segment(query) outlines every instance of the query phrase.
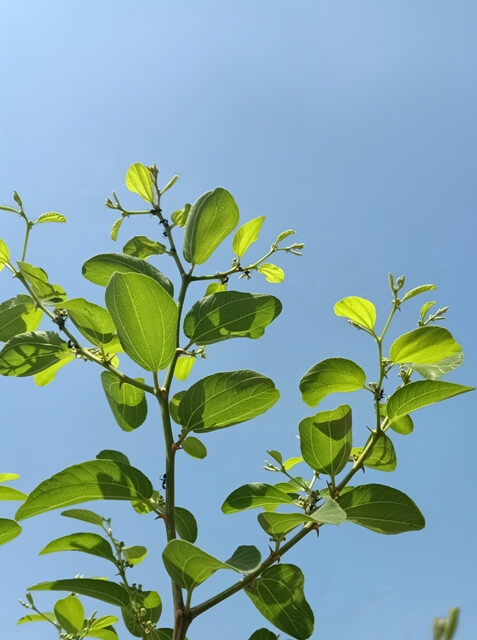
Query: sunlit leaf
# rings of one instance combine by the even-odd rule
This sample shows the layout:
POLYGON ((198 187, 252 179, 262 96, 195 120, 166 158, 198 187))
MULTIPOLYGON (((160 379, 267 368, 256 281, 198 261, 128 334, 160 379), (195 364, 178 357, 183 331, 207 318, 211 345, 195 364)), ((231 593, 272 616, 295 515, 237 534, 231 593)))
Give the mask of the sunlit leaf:
POLYGON ((96 459, 101 460, 112 460, 120 463, 126 465, 130 465, 130 462, 127 456, 123 453, 117 450, 107 449, 103 449, 96 455, 96 459))
POLYGON ((101 579, 75 578, 71 579, 65 579, 39 583, 28 588, 29 591, 67 591, 91 597, 117 606, 124 607, 129 603, 129 595, 125 588, 118 584, 101 579))
POLYGON ((77 597, 73 595, 70 595, 65 598, 57 601, 54 607, 55 616, 59 624, 70 634, 76 634, 83 628, 84 620, 84 609, 82 604, 77 597))
POLYGON ((123 547, 122 552, 126 560, 132 565, 136 565, 142 562, 145 558, 147 554, 147 550, 146 547, 139 545, 133 545, 135 546, 123 547))
MULTIPOLYGON (((147 403, 144 391, 128 383, 122 381, 115 375, 107 370, 101 373, 101 380, 109 405, 118 424, 125 431, 131 431, 142 425, 147 415, 147 403)), ((145 381, 140 377, 139 381, 145 381)))
POLYGON ((8 247, 6 243, 1 239, 0 240, 0 270, 2 270, 5 264, 5 263, 9 262, 10 256, 10 252, 8 247))
POLYGON ((37 328, 41 321, 43 313, 41 309, 37 308, 33 299, 29 295, 20 294, 0 304, 0 341, 7 341, 16 335, 21 333, 34 331, 37 328))
POLYGON ((181 381, 185 381, 188 377, 191 372, 193 367, 195 363, 195 358, 188 356, 184 356, 178 358, 175 365, 174 374, 175 378, 181 381))
POLYGON ((162 603, 159 594, 155 591, 142 591, 136 590, 134 594, 134 603, 131 601, 128 606, 122 609, 122 614, 124 622, 129 632, 136 637, 144 638, 144 627, 148 622, 155 624, 160 618, 162 611, 162 603), (138 617, 137 612, 143 610, 142 625, 137 622, 138 617))
POLYGON ((454 355, 461 352, 461 347, 453 338, 449 331, 444 328, 435 326, 425 326, 402 335, 394 341, 390 348, 390 357, 392 361, 396 363, 433 364, 437 363, 443 359, 454 355))
POLYGON ((10 519, 0 518, 0 546, 14 539, 21 533, 22 529, 18 523, 10 519))
POLYGON ((57 363, 71 354, 66 342, 62 340, 57 333, 50 331, 39 331, 19 334, 8 341, 0 352, 0 375, 23 377, 33 375, 40 372, 57 363))
POLYGON ((233 513, 248 509, 259 507, 263 507, 268 511, 274 511, 279 505, 294 504, 294 501, 287 493, 283 492, 271 485, 263 483, 254 483, 244 485, 233 491, 225 500, 221 508, 224 513, 233 513))
POLYGON ((311 367, 302 378, 299 385, 303 400, 310 406, 315 406, 325 397, 330 394, 338 392, 351 392, 364 388, 366 380, 366 374, 357 364, 350 360, 342 358, 331 358, 322 361, 311 367))
POLYGON ((420 365, 412 363, 412 368, 420 375, 426 379, 433 380, 437 380, 461 366, 464 360, 464 355, 462 351, 455 353, 455 355, 449 356, 433 364, 420 365))
POLYGON ((162 555, 164 564, 167 571, 176 584, 185 589, 192 590, 207 579, 219 569, 229 569, 232 567, 215 558, 187 541, 175 539, 169 542, 165 548, 162 555))
POLYGON ((22 617, 17 621, 17 625, 23 624, 31 622, 51 622, 56 623, 57 621, 54 612, 43 612, 40 614, 29 614, 22 617))
POLYGON ((179 210, 175 210, 171 215, 172 222, 176 225, 182 227, 186 226, 187 219, 191 209, 191 204, 186 204, 183 209, 179 210))
POLYGON ((400 388, 388 399, 387 406, 387 415, 393 422, 397 419, 425 406, 441 401, 466 392, 474 390, 474 388, 448 382, 427 380, 423 381, 411 382, 400 388))
POLYGON ((249 640, 279 640, 279 636, 272 632, 264 628, 262 628, 257 630, 250 636, 249 640))
POLYGON ((207 287, 205 295, 208 296, 214 293, 222 292, 227 290, 227 285, 224 283, 211 282, 207 287))
POLYGON ((188 437, 184 439, 181 445, 185 452, 192 457, 199 459, 205 458, 207 454, 207 450, 204 444, 198 439, 192 436, 188 436, 188 437))
POLYGON ((184 540, 193 543, 196 541, 198 532, 197 522, 193 514, 189 511, 181 507, 175 507, 175 522, 178 535, 184 540))
POLYGON ((291 230, 286 230, 280 233, 276 239, 274 244, 278 244, 286 238, 290 236, 290 235, 294 235, 296 233, 295 231, 290 229, 291 230))
POLYGON ((63 214, 56 212, 46 212, 38 217, 34 224, 43 223, 66 223, 66 218, 63 214))
POLYGON ((117 239, 120 228, 124 220, 124 216, 122 216, 119 218, 114 222, 110 232, 110 236, 113 241, 116 241, 117 239))
POLYGON ((253 243, 258 239, 259 233, 265 219, 265 216, 261 216, 247 222, 239 228, 235 234, 233 241, 233 250, 236 256, 240 258, 244 255, 252 243, 253 243))
POLYGON ((403 435, 407 435, 411 433, 414 429, 414 425, 412 419, 408 415, 404 415, 396 419, 391 420, 390 426, 394 431, 403 435))
POLYGON ((327 497, 324 502, 313 513, 311 518, 320 524, 329 524, 338 525, 345 521, 347 517, 346 513, 336 501, 329 497, 327 497))
POLYGON ((432 284, 426 284, 414 288, 407 292, 401 299, 401 303, 405 301, 422 293, 426 292, 430 290, 436 289, 436 286, 432 284))
POLYGON ((100 526, 102 527, 105 519, 101 516, 94 512, 90 510, 82 509, 72 509, 61 512, 62 516, 68 517, 100 526))
POLYGON ((285 274, 282 268, 274 264, 270 263, 263 263, 258 267, 258 271, 263 275, 264 275, 266 280, 271 283, 279 283, 283 281, 285 277, 285 274))
POLYGON ((266 533, 278 540, 282 539, 284 536, 297 527, 306 523, 317 524, 316 520, 303 513, 282 513, 267 512, 263 513, 260 513, 257 517, 259 523, 266 533))
POLYGON ((154 202, 154 191, 152 177, 148 168, 140 163, 135 163, 128 168, 125 179, 126 186, 130 191, 139 195, 147 202, 153 204, 154 202))
POLYGON ((52 365, 42 371, 38 373, 34 374, 34 381, 37 386, 45 386, 52 382, 55 378, 59 370, 70 362, 75 359, 75 355, 73 351, 68 352, 70 353, 65 353, 63 357, 52 365))
POLYGON ((145 236, 135 236, 126 243, 123 248, 123 253, 129 255, 142 259, 144 259, 152 255, 159 255, 165 253, 167 247, 163 244, 155 241, 145 236))
POLYGON ((0 473, 0 483, 6 482, 18 479, 20 478, 20 475, 15 473, 0 473))
MULTIPOLYGON (((377 470, 389 472, 395 469, 397 464, 397 460, 395 450, 391 439, 386 434, 382 433, 375 443, 371 451, 365 459, 363 464, 366 466, 377 470)), ((357 458, 362 454, 363 447, 352 448, 351 455, 357 458)))
POLYGON ((82 298, 76 298, 65 301, 61 304, 61 308, 67 311, 70 319, 78 329, 89 341, 98 346, 105 345, 109 343, 114 338, 116 331, 115 325, 109 312, 101 306, 90 302, 82 298))
POLYGON ((26 499, 27 495, 20 491, 16 489, 6 486, 0 485, 0 501, 4 500, 7 501, 22 501, 26 499))
POLYGON ((376 320, 376 309, 373 303, 363 298, 355 296, 351 296, 342 299, 335 304, 334 311, 337 316, 343 317, 358 325, 367 329, 373 332, 376 320))
POLYGON ((110 543, 104 538, 98 534, 92 533, 79 532, 66 535, 56 539, 50 542, 40 551, 40 555, 63 551, 80 551, 92 555, 97 556, 115 563, 115 557, 110 543))
POLYGON ((31 287, 33 291, 38 297, 42 301, 47 305, 58 305, 66 299, 66 293, 64 289, 58 285, 49 283, 47 274, 43 269, 24 262, 18 262, 19 271, 23 277, 31 287))

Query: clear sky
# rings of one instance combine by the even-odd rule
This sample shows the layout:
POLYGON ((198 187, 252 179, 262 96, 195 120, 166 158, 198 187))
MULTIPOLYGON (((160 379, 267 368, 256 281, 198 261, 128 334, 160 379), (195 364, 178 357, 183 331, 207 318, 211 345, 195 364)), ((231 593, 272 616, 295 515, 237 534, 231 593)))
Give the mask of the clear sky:
MULTIPOLYGON (((1 1, 0 202, 8 205, 15 187, 32 217, 51 209, 67 215, 68 225, 46 225, 34 230, 28 260, 42 267, 73 296, 102 302, 102 290, 81 278, 81 264, 95 253, 118 250, 132 235, 160 236, 153 219, 126 220, 116 245, 108 238, 114 215, 102 205, 113 189, 133 209, 138 202, 124 187, 124 173, 132 162, 157 163, 165 183, 174 172, 182 177, 163 202, 166 214, 219 184, 234 193, 243 221, 266 214, 257 255, 284 229, 294 228, 306 246, 304 258, 281 257, 287 276, 283 285, 269 285, 255 277, 250 283, 251 291, 270 291, 281 298, 285 310, 260 341, 238 340, 209 348, 207 360, 196 366, 191 381, 215 371, 252 368, 274 378, 283 400, 260 419, 204 437, 210 455, 203 461, 180 458, 177 503, 197 513, 200 547, 224 560, 240 544, 256 544, 265 555, 268 543, 252 511, 225 517, 219 507, 231 490, 247 482, 276 480, 262 469, 267 448, 298 455, 297 424, 312 411, 299 399, 298 380, 311 365, 329 356, 351 357, 376 376, 376 356, 368 339, 333 314, 333 303, 347 295, 360 295, 375 301, 381 324, 389 308, 388 272, 406 275, 409 287, 433 281, 439 288, 431 299, 450 306, 447 325, 464 348, 467 360, 449 380, 476 385, 475 314, 475 227, 477 6, 473 0, 365 0, 274 2, 75 0, 5 0, 1 1)), ((394 437, 399 466, 392 475, 367 470, 363 481, 387 484, 405 491, 417 502, 428 522, 423 532, 384 537, 351 524, 324 528, 319 539, 309 537, 286 559, 304 568, 306 596, 316 613, 317 640, 420 640, 431 637, 432 618, 457 605, 463 608, 458 640, 475 638, 476 572, 474 471, 477 442, 474 422, 475 394, 468 394, 416 413, 414 435, 394 437)), ((146 423, 134 433, 124 433, 114 424, 94 366, 74 361, 46 388, 37 388, 31 379, 0 379, 2 439, 0 469, 22 474, 15 486, 27 492, 61 468, 93 458, 103 448, 120 449, 157 484, 164 471, 158 417, 152 407, 146 423)), ((26 587, 40 581, 77 575, 108 575, 107 564, 79 553, 37 556, 47 541, 82 527, 54 512, 24 522, 24 534, 0 550, 0 636, 12 640, 55 638, 47 624, 15 626, 26 587)), ((169 588, 160 557, 165 532, 156 520, 136 515, 126 503, 91 503, 90 507, 112 518, 116 537, 149 547, 149 558, 134 570, 136 581, 159 591, 168 603, 169 588)), ((246 640, 257 627, 269 626, 243 594, 200 618, 188 637, 246 640)), ((354 408, 356 445, 363 441, 372 416, 367 393, 324 400, 325 410, 347 400, 354 408)), ((19 257, 22 239, 21 220, 2 212, 0 234, 19 257)), ((417 299, 398 318, 390 338, 414 327, 421 300, 417 299)), ((225 571, 200 588, 199 599, 234 580, 225 571)), ((20 292, 4 271, 1 275, 2 301, 20 292)), ((229 265, 231 253, 228 239, 213 260, 216 268, 229 265)), ((39 593, 37 602, 50 610, 55 594, 39 593)), ((15 505, 1 503, 1 517, 12 516, 15 505)), ((160 258, 155 263, 168 274, 173 265, 160 258)), ((203 293, 198 286, 186 307, 203 293)), ((124 356, 122 368, 136 372, 124 356)), ((89 612, 98 605, 85 598, 89 612)))

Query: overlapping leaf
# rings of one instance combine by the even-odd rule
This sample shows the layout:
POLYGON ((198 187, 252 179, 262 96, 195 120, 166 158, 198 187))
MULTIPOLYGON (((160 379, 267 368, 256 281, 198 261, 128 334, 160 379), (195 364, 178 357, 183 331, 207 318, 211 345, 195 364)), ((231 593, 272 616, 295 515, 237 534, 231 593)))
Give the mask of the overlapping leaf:
POLYGON ((241 545, 236 549, 232 555, 225 563, 239 572, 246 574, 251 572, 257 569, 261 562, 261 555, 258 549, 252 545, 241 545))
POLYGON ((23 277, 28 283, 38 298, 48 305, 58 305, 66 299, 66 293, 63 288, 58 285, 49 283, 47 274, 43 269, 24 262, 18 262, 19 271, 23 277))
POLYGON ((37 308, 33 299, 28 295, 20 294, 0 304, 0 341, 7 341, 18 334, 33 331, 37 328, 41 321, 43 313, 41 309, 37 308))
POLYGON ((461 347, 454 339, 448 330, 442 327, 434 326, 425 326, 402 335, 395 340, 390 348, 390 357, 392 361, 399 364, 410 363, 421 365, 435 364, 445 358, 451 357, 461 352, 461 347))
POLYGON ((409 383, 400 388, 388 399, 387 406, 387 415, 393 422, 398 419, 420 408, 472 390, 474 388, 448 382, 427 380, 409 383))
POLYGON ((166 250, 166 246, 145 236, 134 236, 123 246, 123 253, 137 258, 144 259, 152 255, 158 255, 163 254, 166 250))
POLYGON ((221 508, 224 513, 232 513, 252 508, 263 507, 268 511, 272 511, 280 505, 290 504, 294 504, 294 500, 286 493, 269 484, 263 483, 250 483, 242 486, 232 492, 225 500, 221 508))
POLYGON ((134 603, 130 602, 126 607, 122 609, 122 614, 125 625, 130 633, 137 637, 143 638, 145 624, 149 622, 155 624, 160 618, 162 611, 162 603, 159 594, 155 591, 148 591, 136 591, 134 595, 134 603), (143 615, 141 619, 142 624, 138 624, 138 619, 137 612, 142 610, 143 615))
POLYGON ((179 507, 175 507, 175 521, 177 532, 182 539, 192 543, 196 542, 198 531, 197 522, 193 514, 185 508, 179 507))
POLYGON ((22 529, 18 523, 13 520, 4 518, 0 518, 0 546, 12 540, 17 537, 21 533, 22 529))
POLYGON ((331 358, 322 361, 313 366, 301 379, 299 387, 304 401, 310 406, 315 406, 325 397, 330 394, 337 392, 349 392, 358 390, 364 388, 366 380, 366 374, 357 364, 350 360, 342 358, 331 358))
MULTIPOLYGON (((128 383, 123 382, 115 375, 108 371, 104 371, 101 375, 101 380, 109 405, 118 424, 125 431, 131 431, 137 428, 143 423, 147 415, 147 401, 143 390, 128 383)), ((144 379, 139 379, 142 383, 144 379)))
MULTIPOLYGON (((375 443, 371 451, 365 459, 364 461, 364 465, 371 468, 382 471, 392 471, 396 468, 397 460, 395 450, 391 439, 386 434, 382 433, 375 443)), ((359 457, 363 451, 363 447, 352 448, 351 455, 354 457, 359 457)))
POLYGON ((71 579, 64 579, 39 583, 28 588, 29 591, 65 591, 87 596, 121 607, 126 607, 129 602, 129 595, 125 588, 116 583, 101 579, 75 578, 71 579))
POLYGON ((62 340, 57 333, 50 331, 26 332, 15 336, 8 341, 0 352, 0 375, 24 377, 36 374, 58 363, 65 358, 69 358, 71 354, 66 342, 62 340))
POLYGON ((167 571, 173 580, 183 588, 188 590, 192 590, 207 579, 219 569, 231 569, 232 567, 215 558, 187 541, 175 539, 169 542, 165 548, 162 555, 164 564, 167 571))
POLYGON ((115 336, 116 330, 113 320, 110 314, 107 310, 96 304, 90 302, 82 298, 76 298, 61 303, 61 308, 66 310, 72 322, 85 337, 96 346, 104 346, 111 342, 115 336))
POLYGON ((83 629, 84 621, 84 609, 82 604, 77 597, 73 595, 70 595, 65 598, 57 601, 54 607, 54 611, 56 619, 63 628, 70 634, 76 634, 83 629))
POLYGON ((63 536, 50 542, 40 551, 40 555, 63 551, 79 551, 106 559, 114 563, 115 557, 111 545, 106 539, 99 535, 94 533, 79 532, 63 536))
POLYGON ((425 379, 433 380, 437 380, 441 378, 461 366, 464 360, 464 356, 462 350, 454 355, 446 357, 439 361, 433 364, 420 364, 412 363, 412 368, 425 379))

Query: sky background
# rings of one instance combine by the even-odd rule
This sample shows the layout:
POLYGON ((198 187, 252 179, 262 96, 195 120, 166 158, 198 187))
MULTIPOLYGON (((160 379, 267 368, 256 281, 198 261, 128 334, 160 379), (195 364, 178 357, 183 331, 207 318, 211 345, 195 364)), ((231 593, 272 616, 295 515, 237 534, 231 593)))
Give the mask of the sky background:
MULTIPOLYGON (((182 178, 162 200, 166 214, 219 185, 233 192, 244 221, 263 214, 268 218, 249 257, 260 257, 281 230, 293 228, 306 246, 303 258, 282 255, 276 260, 287 272, 283 285, 272 285, 255 276, 247 286, 253 292, 270 292, 282 299, 284 310, 259 341, 238 340, 210 347, 189 382, 217 371, 252 368, 272 377, 281 391, 282 401, 259 419, 203 437, 210 454, 202 462, 180 455, 177 502, 195 513, 199 522, 198 546, 224 560, 241 544, 256 544, 266 555, 268 539, 256 522, 256 511, 224 516, 219 509, 226 495, 246 482, 279 480, 262 469, 267 449, 279 449, 287 456, 298 455, 297 424, 314 411, 302 404, 297 381, 315 363, 330 356, 355 359, 375 379, 378 365, 373 343, 333 314, 333 303, 347 295, 360 295, 376 302, 381 327, 390 307, 387 273, 405 274, 408 288, 432 281, 439 290, 409 302, 390 330, 390 339, 416 326, 419 306, 429 298, 449 307, 447 326, 464 348, 465 364, 448 379, 467 385, 476 385, 475 312, 475 226, 477 6, 473 0, 365 0, 274 2, 72 0, 66 1, 3 0, 0 4, 2 35, 0 42, 0 203, 11 204, 11 190, 17 189, 31 218, 51 209, 66 214, 68 225, 42 225, 33 231, 27 260, 41 267, 72 296, 103 303, 104 290, 81 278, 81 264, 97 252, 118 251, 131 236, 143 234, 161 239, 154 219, 126 220, 115 245, 108 236, 115 215, 102 205, 114 189, 125 205, 135 209, 141 202, 123 185, 126 168, 133 163, 158 164, 162 185, 176 172, 182 178)), ((432 618, 461 605, 459 640, 475 639, 476 573, 474 468, 477 442, 474 422, 475 394, 467 394, 416 413, 414 434, 393 437, 399 464, 393 475, 369 470, 358 481, 386 483, 411 495, 428 520, 424 531, 386 537, 351 524, 323 528, 319 539, 309 536, 283 560, 303 567, 306 596, 316 614, 316 640, 421 640, 431 637, 432 618)), ((22 474, 14 486, 27 492, 58 470, 93 457, 103 448, 120 449, 159 486, 164 468, 162 438, 154 405, 145 424, 134 433, 124 433, 114 423, 94 366, 77 361, 65 367, 51 385, 38 389, 32 379, 2 378, 0 470, 22 474)), ((77 575, 113 577, 106 562, 83 554, 37 555, 50 539, 89 528, 53 512, 25 522, 23 535, 0 549, 0 637, 18 640, 55 638, 54 629, 45 624, 15 626, 25 588, 40 581, 77 575)), ((131 572, 131 580, 160 591, 166 607, 160 626, 170 626, 169 585, 159 557, 165 540, 161 522, 134 513, 127 503, 89 503, 90 508, 113 518, 114 535, 130 544, 146 544, 149 558, 131 572)), ((227 636, 228 640, 246 640, 256 628, 270 626, 242 593, 197 620, 189 634, 190 640, 227 636)), ((369 393, 332 396, 319 405, 326 410, 348 401, 353 407, 355 445, 362 443, 373 419, 369 393)), ((1 211, 0 234, 19 260, 23 236, 22 220, 1 211)), ((197 590, 197 602, 236 580, 221 572, 197 590)), ((230 239, 215 253, 207 272, 227 267, 232 257, 230 239)), ((21 292, 6 271, 0 273, 2 301, 21 292)), ((43 592, 35 600, 47 611, 61 594, 43 592)), ((161 256, 154 264, 172 276, 174 264, 161 256)), ((12 517, 16 504, 2 502, 0 517, 12 517)), ((199 284, 186 301, 186 310, 205 291, 199 284)), ((138 369, 123 355, 121 367, 134 375, 138 369)), ((88 614, 98 604, 84 597, 88 614)), ((398 381, 390 380, 385 391, 391 394, 398 381)), ((104 604, 99 613, 116 611, 104 604)), ((118 625, 121 640, 129 635, 118 625)))

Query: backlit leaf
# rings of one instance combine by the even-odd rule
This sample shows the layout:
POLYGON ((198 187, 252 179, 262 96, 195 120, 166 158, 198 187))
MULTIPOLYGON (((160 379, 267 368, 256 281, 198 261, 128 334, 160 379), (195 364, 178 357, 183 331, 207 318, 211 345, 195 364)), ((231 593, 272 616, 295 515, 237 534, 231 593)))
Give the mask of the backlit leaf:
POLYGON ((280 233, 276 239, 274 244, 278 244, 283 240, 291 235, 293 235, 296 233, 295 231, 290 229, 291 230, 286 230, 280 233))
POLYGON ((422 293, 426 292, 430 290, 436 289, 436 286, 432 284, 426 284, 414 288, 407 292, 401 299, 401 303, 405 301, 422 293))
POLYGON ((341 392, 349 392, 358 390, 364 388, 366 380, 366 374, 357 364, 350 360, 342 358, 331 358, 322 361, 313 366, 302 378, 299 385, 303 400, 310 406, 316 406, 323 398, 332 393, 341 392))
POLYGON ((394 431, 403 435, 407 435, 411 433, 414 429, 414 425, 412 420, 407 414, 396 419, 391 420, 390 426, 394 431))
POLYGON ((17 625, 23 624, 31 622, 46 622, 50 621, 56 623, 57 621, 54 612, 43 612, 40 614, 29 614, 20 618, 17 622, 17 625))
POLYGON ((219 569, 230 569, 231 567, 215 558, 187 541, 174 539, 170 541, 165 548, 162 555, 164 564, 167 571, 173 580, 183 588, 188 590, 192 590, 207 579, 219 569))
POLYGON ((34 224, 43 223, 66 223, 66 218, 63 214, 56 212, 46 212, 38 217, 34 224))
POLYGON ((262 507, 269 511, 274 511, 279 505, 294 504, 294 500, 286 493, 278 489, 271 485, 263 483, 253 483, 244 485, 233 491, 225 500, 221 508, 224 513, 233 513, 257 507, 262 507))
POLYGON ((184 356, 178 358, 175 365, 174 374, 175 378, 181 381, 185 381, 188 377, 195 363, 195 358, 188 356, 184 356))
POLYGON ((65 535, 50 542, 40 551, 40 555, 63 551, 79 551, 106 559, 114 563, 115 559, 111 545, 106 539, 99 535, 94 533, 89 533, 82 532, 65 535))
POLYGON ((101 579, 75 578, 71 579, 65 579, 39 583, 28 588, 29 591, 67 591, 94 598, 117 606, 124 607, 129 603, 129 595, 125 588, 118 584, 101 579))
POLYGON ((117 450, 107 449, 103 449, 96 455, 96 459, 101 460, 112 460, 126 465, 130 465, 130 462, 127 456, 123 453, 117 450))
POLYGON ((239 228, 235 234, 233 241, 233 250, 236 256, 240 258, 244 255, 252 243, 254 243, 258 238, 259 233, 265 219, 265 216, 261 216, 247 222, 239 228))
POLYGON ((7 341, 18 334, 33 331, 37 328, 41 321, 43 313, 41 309, 37 308, 33 299, 28 295, 20 294, 0 304, 0 341, 7 341))
POLYGON ((259 523, 266 533, 278 540, 282 539, 284 536, 297 527, 306 523, 312 523, 316 526, 316 520, 303 513, 280 513, 266 512, 264 513, 260 513, 257 517, 259 523))
MULTIPOLYGON (((371 451, 365 459, 364 461, 364 465, 371 468, 382 471, 392 471, 396 468, 397 460, 395 450, 392 441, 386 434, 382 433, 379 438, 375 443, 371 451)), ((357 458, 362 454, 363 447, 352 448, 351 455, 357 458)))
POLYGON ((249 640, 279 640, 279 636, 272 632, 264 628, 262 628, 257 630, 250 636, 249 640))
POLYGON ((163 244, 155 241, 145 236, 135 236, 126 243, 123 248, 123 253, 129 255, 142 259, 144 259, 152 255, 159 255, 165 253, 167 247, 163 244))
POLYGON ((113 241, 116 241, 121 226, 124 220, 124 216, 122 216, 119 218, 114 222, 110 232, 110 236, 113 241))
POLYGON ((189 511, 181 507, 175 507, 175 522, 178 535, 184 540, 193 543, 196 541, 198 532, 197 522, 193 514, 189 511))
POLYGON ((258 271, 263 275, 264 275, 266 280, 271 283, 279 283, 283 281, 285 277, 285 274, 282 268, 278 266, 271 263, 263 263, 258 267, 258 271))
POLYGON ((147 202, 153 204, 154 202, 154 191, 152 178, 149 169, 141 163, 135 163, 128 168, 125 179, 126 186, 130 191, 139 195, 147 202))
POLYGON ((411 382, 400 388, 388 399, 387 406, 387 415, 393 421, 414 411, 425 406, 447 399, 465 392, 471 391, 475 388, 447 382, 426 380, 424 381, 411 382))
POLYGON ((22 501, 26 499, 27 495, 20 491, 16 489, 6 486, 0 485, 0 501, 4 500, 7 501, 22 501))
POLYGON ((455 353, 455 355, 449 356, 433 364, 420 365, 412 363, 412 368, 419 374, 426 379, 433 380, 437 380, 461 366, 464 360, 464 356, 462 351, 455 353))
POLYGON ((54 380, 59 370, 67 364, 75 359, 75 355, 73 351, 69 351, 71 352, 65 354, 62 359, 56 362, 52 365, 42 371, 38 373, 34 374, 34 381, 37 386, 45 386, 54 380))
POLYGON ((15 473, 0 473, 0 483, 6 482, 18 479, 20 478, 20 475, 15 473))
POLYGON ((4 266, 9 260, 10 256, 10 252, 8 247, 6 243, 1 239, 0 240, 0 270, 2 270, 4 266))
POLYGON ((123 547, 122 552, 126 560, 131 564, 135 566, 143 561, 147 555, 147 551, 146 547, 139 545, 133 545, 135 546, 123 547))
POLYGON ((58 285, 49 283, 47 274, 43 269, 24 262, 18 262, 19 271, 23 277, 31 287, 34 293, 47 305, 57 305, 66 299, 66 294, 64 289, 58 285))
POLYGON ((0 375, 23 377, 33 375, 40 372, 57 363, 64 358, 68 357, 71 353, 66 342, 62 340, 57 333, 50 331, 39 331, 19 334, 8 341, 0 352, 0 375))
POLYGON ((72 509, 61 512, 62 516, 68 517, 100 526, 102 527, 105 519, 103 517, 92 511, 84 509, 72 509))
POLYGON ((0 546, 14 539, 21 533, 22 529, 18 523, 10 519, 0 518, 0 546))
POLYGON ((376 320, 376 309, 373 303, 363 298, 355 296, 351 296, 342 299, 335 304, 334 311, 337 316, 343 317, 360 326, 373 332, 376 320))
POLYGON ((237 547, 232 556, 225 562, 230 566, 236 569, 238 572, 246 574, 251 572, 257 569, 261 562, 261 555, 259 551, 255 546, 249 545, 244 545, 237 547))
POLYGON ((444 328, 435 326, 425 326, 402 335, 394 341, 390 348, 390 357, 392 361, 396 363, 435 364, 443 359, 461 352, 461 347, 453 338, 449 331, 444 328))
MULTIPOLYGON (((147 415, 147 403, 144 391, 126 382, 121 383, 121 380, 115 375, 107 370, 101 373, 101 380, 109 405, 118 424, 125 431, 131 431, 142 425, 147 415)), ((144 382, 141 377, 139 381, 144 382)))
POLYGON ((102 307, 96 304, 89 302, 83 298, 74 298, 61 303, 61 309, 65 309, 68 313, 69 317, 73 323, 78 329, 89 341, 98 346, 103 346, 109 343, 115 337, 116 329, 110 313, 102 307))
POLYGON ((192 457, 199 459, 205 458, 207 454, 207 450, 204 444, 198 439, 192 436, 188 436, 188 437, 184 439, 181 446, 186 453, 192 457))
POLYGON ((82 604, 77 597, 73 595, 70 595, 65 598, 57 601, 54 607, 54 613, 59 624, 70 634, 75 634, 83 628, 84 620, 84 609, 82 604))
POLYGON ((312 513, 312 519, 320 524, 329 524, 338 525, 345 521, 347 517, 346 513, 336 501, 329 497, 327 497, 324 502, 317 510, 312 513))
POLYGON ((222 292, 227 290, 227 285, 224 283, 211 282, 207 287, 205 295, 208 296, 214 293, 222 292))
POLYGON ((183 209, 179 210, 175 210, 171 215, 172 222, 176 225, 182 227, 186 226, 187 219, 191 208, 191 204, 186 204, 183 209))

